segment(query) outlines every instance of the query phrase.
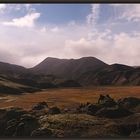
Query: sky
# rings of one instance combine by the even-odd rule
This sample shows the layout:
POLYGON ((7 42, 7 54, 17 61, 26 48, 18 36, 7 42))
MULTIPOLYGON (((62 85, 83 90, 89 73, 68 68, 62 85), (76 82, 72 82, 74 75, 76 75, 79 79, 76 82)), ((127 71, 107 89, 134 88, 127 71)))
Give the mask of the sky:
POLYGON ((140 4, 2 4, 1 2, 0 7, 0 61, 20 65, 29 68, 34 66, 39 63, 43 60, 48 57, 66 58, 68 59, 73 58, 77 59, 81 57, 93 56, 109 64, 118 63, 133 66, 140 66, 140 4))

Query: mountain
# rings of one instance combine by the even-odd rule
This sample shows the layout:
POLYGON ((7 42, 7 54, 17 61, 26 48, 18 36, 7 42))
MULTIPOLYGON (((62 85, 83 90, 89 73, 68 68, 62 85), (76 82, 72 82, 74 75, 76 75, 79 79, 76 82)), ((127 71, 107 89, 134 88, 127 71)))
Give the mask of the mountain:
POLYGON ((95 71, 104 67, 108 65, 98 59, 94 57, 85 57, 78 59, 62 59, 47 57, 49 58, 47 58, 39 64, 30 70, 36 73, 49 74, 55 75, 59 77, 76 80, 78 78, 83 74, 88 71, 95 71))
POLYGON ((1 62, 0 63, 0 74, 3 74, 8 76, 11 75, 15 75, 15 76, 19 74, 26 73, 28 72, 28 69, 24 68, 24 67, 12 64, 1 62))
POLYGON ((133 67, 125 65, 119 64, 115 64, 109 65, 94 57, 85 57, 78 59, 62 59, 47 57, 49 58, 47 58, 39 64, 31 69, 31 71, 35 72, 35 73, 50 74, 63 78, 67 79, 71 79, 76 81, 83 86, 87 86, 104 85, 140 85, 140 68, 138 67, 133 67))
POLYGON ((140 85, 140 67, 133 67, 125 65, 119 64, 115 64, 109 65, 98 59, 94 57, 85 57, 78 59, 61 59, 48 57, 43 61, 39 64, 32 68, 28 69, 21 66, 0 62, 0 93, 15 94, 17 94, 38 91, 45 89, 51 88, 68 87, 94 86, 98 86, 111 85, 115 86, 130 85, 140 85))
POLYGON ((21 66, 16 65, 2 62, 0 62, 0 94, 17 94, 28 93, 42 90, 44 89, 62 87, 78 87, 81 85, 74 80, 71 80, 70 82, 66 79, 57 77, 53 75, 49 75, 37 73, 33 73, 30 69, 25 68, 21 66))
POLYGON ((129 66, 118 64, 112 64, 114 65, 109 65, 104 68, 97 71, 98 72, 92 71, 84 73, 81 77, 79 77, 78 81, 83 85, 121 85, 140 85, 140 69, 138 68, 134 68, 129 66))

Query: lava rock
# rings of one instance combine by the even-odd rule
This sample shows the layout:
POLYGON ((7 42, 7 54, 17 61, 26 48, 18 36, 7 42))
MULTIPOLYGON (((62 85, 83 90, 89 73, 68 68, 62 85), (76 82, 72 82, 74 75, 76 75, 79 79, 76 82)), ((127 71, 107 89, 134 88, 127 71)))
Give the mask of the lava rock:
POLYGON ((53 135, 52 130, 51 130, 47 128, 40 128, 38 129, 33 131, 31 135, 31 136, 36 137, 51 137, 53 135))
POLYGON ((38 103, 32 107, 32 110, 41 110, 47 108, 48 108, 48 106, 46 102, 40 102, 38 103))
POLYGON ((101 109, 101 106, 94 104, 89 104, 87 107, 87 114, 94 115, 97 111, 101 109))
POLYGON ((19 119, 22 115, 28 113, 21 108, 9 108, 6 112, 6 113, 4 117, 6 121, 8 121, 14 118, 15 119, 19 119))
POLYGON ((118 102, 119 105, 124 107, 125 108, 129 108, 127 109, 132 108, 133 108, 139 105, 140 105, 140 99, 139 98, 131 97, 127 97, 129 98, 119 99, 118 102))
POLYGON ((128 116, 132 114, 134 114, 128 110, 118 106, 117 107, 109 108, 103 108, 96 112, 95 115, 99 116, 100 117, 115 118, 119 118, 128 116))
POLYGON ((109 96, 110 95, 107 95, 103 96, 105 95, 100 95, 99 100, 98 98, 98 103, 96 103, 103 107, 113 107, 117 105, 117 104, 114 99, 109 96))
POLYGON ((57 107, 53 107, 49 109, 48 113, 53 115, 54 114, 60 114, 61 112, 59 108, 57 107))
POLYGON ((33 116, 29 114, 26 114, 22 116, 21 115, 20 122, 17 127, 15 132, 14 136, 30 136, 33 130, 37 129, 39 126, 38 120, 33 116))

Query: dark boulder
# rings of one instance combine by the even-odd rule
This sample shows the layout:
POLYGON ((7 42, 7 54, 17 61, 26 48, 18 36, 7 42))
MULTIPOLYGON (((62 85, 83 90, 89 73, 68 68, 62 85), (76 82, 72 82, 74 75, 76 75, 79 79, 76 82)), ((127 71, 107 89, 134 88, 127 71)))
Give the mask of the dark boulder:
POLYGON ((16 124, 12 125, 11 125, 7 127, 5 131, 4 136, 13 136, 14 132, 15 134, 16 128, 16 124))
POLYGON ((131 112, 129 111, 128 110, 118 106, 111 108, 103 108, 96 112, 95 115, 99 116, 99 117, 114 118, 119 118, 128 116, 134 113, 131 112))
POLYGON ((97 111, 101 109, 101 106, 94 104, 89 104, 87 107, 87 114, 94 115, 97 111))
POLYGON ((103 107, 113 107, 117 105, 117 104, 114 99, 109 96, 110 95, 107 95, 103 96, 105 95, 100 95, 100 96, 97 103, 98 104, 103 107))
POLYGON ((138 129, 137 124, 133 123, 129 123, 129 121, 126 125, 126 123, 122 123, 118 124, 118 128, 120 129, 118 129, 121 135, 128 136, 132 136, 130 135, 136 134, 136 132, 138 129))
POLYGON ((4 118, 7 122, 8 121, 12 119, 19 119, 22 115, 28 113, 21 108, 9 108, 8 110, 7 108, 4 118))
POLYGON ((7 127, 6 127, 4 135, 7 136, 13 136, 14 132, 15 133, 17 125, 18 125, 19 121, 17 119, 13 119, 7 122, 7 127))
POLYGON ((136 131, 131 133, 130 136, 131 137, 135 138, 133 137, 138 138, 140 138, 140 129, 136 130, 136 131))
POLYGON ((37 129, 39 126, 38 120, 33 116, 29 114, 24 114, 26 115, 21 116, 20 121, 17 127, 16 126, 16 130, 14 136, 30 136, 33 130, 37 129))
POLYGON ((139 98, 131 97, 127 97, 129 98, 119 99, 118 102, 119 105, 124 107, 125 108, 133 108, 139 105, 140 105, 140 99, 139 98))
POLYGON ((114 99, 112 99, 109 95, 105 95, 104 97, 104 95, 100 95, 100 96, 97 103, 95 104, 88 103, 86 104, 80 104, 78 108, 77 107, 77 112, 80 113, 86 113, 91 115, 95 115, 96 112, 103 108, 110 108, 114 107, 112 108, 116 107, 117 104, 114 99))
POLYGON ((25 111, 24 110, 20 108, 15 108, 14 107, 10 108, 0 109, 1 114, 0 115, 0 136, 30 136, 31 132, 39 127, 39 124, 37 118, 29 114, 29 112, 25 111))
POLYGON ((6 124, 7 120, 5 118, 6 113, 7 113, 6 109, 0 109, 0 136, 3 136, 4 134, 4 132, 6 128, 6 124))
POLYGON ((54 114, 60 114, 61 112, 59 108, 57 107, 53 107, 49 109, 48 113, 53 115, 54 114))
POLYGON ((133 114, 120 120, 118 124, 117 122, 117 125, 119 129, 118 129, 121 134, 121 135, 128 136, 133 136, 131 137, 135 136, 134 137, 138 134, 138 130, 140 130, 140 114, 134 113, 136 114, 133 114))
POLYGON ((36 137, 51 137, 53 134, 51 129, 45 128, 38 128, 40 129, 34 130, 31 134, 31 136, 36 137))
POLYGON ((19 123, 17 127, 16 126, 16 130, 14 136, 26 136, 25 133, 26 129, 25 131, 25 124, 23 123, 19 123))
POLYGON ((101 106, 97 104, 92 104, 88 103, 90 104, 79 104, 81 105, 77 108, 77 112, 80 113, 86 113, 92 115, 94 115, 100 108, 101 110, 101 106))
POLYGON ((108 131, 108 129, 112 130, 110 131, 115 130, 116 133, 117 131, 118 136, 121 136, 131 138, 128 136, 132 136, 133 134, 137 134, 136 133, 138 129, 137 130, 137 125, 134 123, 127 123, 127 124, 123 122, 121 123, 115 123, 110 125, 109 122, 105 127, 108 131))
POLYGON ((10 107, 11 108, 6 108, 0 109, 0 136, 7 136, 12 135, 13 131, 14 131, 14 127, 16 127, 16 124, 18 120, 22 115, 27 113, 27 112, 20 108, 10 107))
POLYGON ((48 108, 48 106, 46 102, 40 102, 38 103, 32 107, 32 110, 41 110, 47 108, 48 108))

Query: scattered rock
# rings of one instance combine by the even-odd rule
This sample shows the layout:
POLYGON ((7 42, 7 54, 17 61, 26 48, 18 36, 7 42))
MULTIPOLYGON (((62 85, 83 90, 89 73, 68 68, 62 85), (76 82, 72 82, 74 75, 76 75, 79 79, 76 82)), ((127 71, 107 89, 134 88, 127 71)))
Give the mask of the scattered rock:
POLYGON ((110 95, 107 95, 103 96, 105 95, 100 95, 99 100, 98 98, 98 103, 97 104, 101 105, 103 107, 113 107, 117 105, 117 104, 114 99, 109 96, 110 95))
POLYGON ((19 131, 21 135, 24 136, 30 136, 31 132, 39 127, 39 124, 37 119, 33 116, 29 114, 24 114, 26 115, 21 116, 20 121, 20 123, 17 128, 15 135, 18 136, 19 135, 19 131), (21 129, 21 133, 20 131, 21 129))
POLYGON ((94 104, 89 104, 87 107, 87 114, 94 115, 97 111, 101 109, 101 106, 94 104))
POLYGON ((128 124, 124 123, 120 123, 119 125, 118 123, 119 129, 122 135, 123 134, 125 136, 129 136, 137 131, 137 124, 133 123, 126 123, 128 124))
POLYGON ((31 136, 36 137, 51 137, 53 134, 51 129, 43 128, 38 128, 40 129, 34 130, 31 134, 31 136))
POLYGON ((11 137, 14 130, 14 127, 16 127, 18 121, 23 114, 28 113, 21 108, 9 107, 11 108, 0 109, 0 136, 8 136, 10 135, 11 137))
POLYGON ((102 109, 100 108, 102 107, 97 104, 82 104, 77 108, 77 112, 80 113, 86 113, 92 115, 93 115, 100 109, 102 109))
POLYGON ((4 117, 5 120, 8 121, 14 118, 15 119, 19 119, 22 115, 28 113, 21 108, 10 108, 6 110, 6 113, 4 117))
POLYGON ((91 115, 95 115, 96 112, 103 108, 107 108, 112 107, 114 108, 117 104, 114 99, 112 99, 109 95, 103 96, 105 95, 100 95, 100 96, 97 103, 95 104, 88 103, 86 104, 80 104, 80 105, 77 109, 78 112, 81 113, 86 113, 91 115))
POLYGON ((61 112, 59 108, 57 107, 53 107, 49 109, 48 113, 52 115, 55 114, 60 114, 61 112))
POLYGON ((17 124, 16 122, 15 124, 9 125, 6 129, 4 135, 7 136, 13 136, 16 130, 17 124))
POLYGON ((139 129, 137 130, 135 131, 137 132, 132 132, 130 135, 130 137, 133 137, 140 138, 140 129, 139 129))
POLYGON ((26 136, 25 130, 26 132, 25 128, 25 124, 24 123, 20 123, 16 128, 16 130, 14 136, 26 136))
POLYGON ((128 110, 118 106, 111 108, 103 108, 98 111, 97 111, 95 115, 99 116, 100 117, 115 118, 119 118, 128 116, 134 114, 132 112, 128 111, 128 110))
POLYGON ((118 104, 124 107, 125 108, 129 108, 127 109, 132 108, 133 108, 139 105, 140 105, 140 99, 139 98, 131 97, 127 97, 129 98, 120 99, 118 100, 118 104))
POLYGON ((38 103, 32 107, 32 110, 41 110, 47 108, 48 108, 48 106, 46 102, 40 102, 38 103))
POLYGON ((108 95, 105 96, 101 95, 98 101, 99 102, 95 104, 89 103, 82 104, 77 108, 75 107, 67 108, 62 111, 56 106, 49 108, 46 102, 41 102, 35 105, 32 110, 26 111, 21 108, 16 108, 12 107, 3 109, 0 109, 0 136, 16 136, 25 137, 29 136, 36 137, 65 137, 69 136, 74 137, 89 136, 88 132, 92 136, 96 136, 96 132, 98 132, 97 135, 98 137, 100 134, 100 130, 103 130, 101 135, 106 136, 113 137, 117 136, 138 137, 140 136, 140 113, 133 113, 128 109, 131 108, 136 107, 140 105, 139 101, 140 99, 132 97, 122 99, 116 102, 108 95), (75 116, 71 112, 72 108, 76 110, 75 116), (79 118, 77 119, 76 115, 79 115, 79 118), (57 113, 59 115, 53 115, 57 113))

